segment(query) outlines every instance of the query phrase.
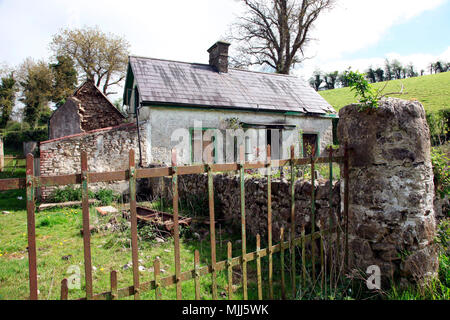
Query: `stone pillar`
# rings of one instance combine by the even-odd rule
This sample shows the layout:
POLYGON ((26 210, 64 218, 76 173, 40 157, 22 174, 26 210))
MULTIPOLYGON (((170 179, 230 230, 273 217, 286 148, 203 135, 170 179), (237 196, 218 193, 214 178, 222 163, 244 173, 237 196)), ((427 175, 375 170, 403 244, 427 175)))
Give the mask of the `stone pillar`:
POLYGON ((358 105, 350 105, 340 110, 339 115, 338 137, 341 145, 347 144, 350 149, 349 196, 349 236, 350 266, 363 272, 372 264, 380 267, 384 286, 393 280, 402 284, 422 282, 423 279, 436 275, 438 266, 437 251, 433 242, 436 231, 433 204, 434 192, 433 175, 430 154, 429 128, 426 121, 424 108, 419 102, 388 98, 380 101, 378 110, 358 111, 358 105))

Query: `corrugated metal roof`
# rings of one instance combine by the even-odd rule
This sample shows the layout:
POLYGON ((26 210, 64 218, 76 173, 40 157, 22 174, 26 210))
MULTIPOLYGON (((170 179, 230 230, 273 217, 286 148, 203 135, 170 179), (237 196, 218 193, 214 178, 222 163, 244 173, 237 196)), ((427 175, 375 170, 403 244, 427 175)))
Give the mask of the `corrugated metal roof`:
POLYGON ((145 103, 168 103, 197 106, 204 106, 222 108, 235 108, 289 112, 316 113, 314 114, 336 113, 334 109, 312 88, 299 78, 293 76, 247 71, 229 68, 229 73, 219 73, 210 65, 190 63, 131 56, 130 63, 133 74, 137 82, 141 99, 145 103))

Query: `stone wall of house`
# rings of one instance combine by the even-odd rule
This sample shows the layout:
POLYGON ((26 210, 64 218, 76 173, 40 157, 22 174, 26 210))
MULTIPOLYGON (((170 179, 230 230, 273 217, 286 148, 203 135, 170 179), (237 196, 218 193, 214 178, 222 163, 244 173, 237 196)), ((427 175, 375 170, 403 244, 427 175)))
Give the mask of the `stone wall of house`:
POLYGON ((340 110, 339 115, 338 137, 341 144, 347 144, 351 148, 349 178, 349 229, 350 265, 364 273, 368 266, 375 265, 380 266, 382 278, 386 284, 392 280, 398 281, 402 284, 421 281, 436 274, 438 265, 436 248, 434 244, 435 230, 435 217, 433 205, 434 195, 433 173, 430 157, 430 148, 429 129, 426 121, 424 107, 418 102, 389 98, 381 101, 378 109, 373 110, 359 111, 359 105, 350 105, 340 110))
MULTIPOLYGON (((139 120, 148 120, 147 135, 152 138, 144 142, 151 152, 148 163, 170 165, 172 148, 176 148, 178 152, 177 158, 179 164, 191 164, 191 152, 192 138, 191 133, 193 128, 200 128, 217 129, 216 145, 218 150, 223 150, 221 157, 217 159, 217 163, 225 163, 236 162, 237 155, 234 154, 234 137, 226 135, 226 130, 230 128, 227 120, 236 119, 240 122, 251 123, 287 125, 290 129, 283 129, 280 139, 282 143, 277 149, 272 142, 272 159, 286 159, 290 157, 290 146, 295 145, 295 156, 300 157, 300 145, 299 136, 301 132, 305 134, 317 134, 320 153, 324 153, 325 147, 333 143, 333 136, 332 119, 325 117, 314 117, 302 115, 290 115, 279 113, 253 112, 229 110, 199 109, 151 106, 140 108, 139 120)), ((267 144, 266 129, 251 129, 256 136, 250 136, 250 154, 247 161, 258 160, 265 160, 265 154, 263 149, 267 144)), ((240 145, 243 140, 239 138, 236 144, 240 145)))
MULTIPOLYGON (((214 191, 217 210, 215 219, 224 219, 226 225, 239 228, 241 224, 240 191, 240 179, 238 175, 222 174, 215 174, 214 179, 214 191)), ((267 178, 254 177, 248 176, 245 181, 246 226, 248 234, 255 236, 259 233, 263 238, 267 233, 267 178)), ((272 196, 273 238, 279 240, 280 230, 284 226, 287 235, 290 227, 291 206, 290 181, 283 179, 272 179, 272 196)), ((208 200, 207 173, 196 175, 185 175, 179 176, 179 195, 182 202, 186 205, 195 205, 199 201, 207 208, 208 200)), ((299 236, 303 225, 307 233, 311 230, 311 196, 312 186, 310 181, 300 179, 295 182, 295 207, 297 231, 299 236)), ((327 180, 320 179, 315 182, 314 190, 316 198, 316 231, 322 226, 327 227, 330 214, 329 204, 330 186, 327 180)), ((161 190, 161 179, 151 179, 150 188, 153 198, 158 198, 162 196, 171 202, 171 178, 164 178, 164 191, 161 190)), ((340 204, 340 183, 335 181, 333 185, 333 203, 334 211, 337 212, 340 204)))
MULTIPOLYGON (((139 153, 137 129, 136 124, 131 123, 109 128, 101 129, 57 139, 41 142, 40 149, 40 155, 41 159, 40 166, 42 176, 50 176, 80 173, 81 169, 81 151, 86 150, 88 154, 88 167, 90 172, 108 172, 128 169, 129 158, 129 150, 134 148, 136 157, 136 163, 139 164, 139 153)), ((103 183, 91 184, 90 189, 95 190, 101 187, 106 187, 121 193, 127 192, 128 188, 128 182, 123 181, 121 182, 103 183)), ((47 199, 49 195, 54 191, 55 187, 47 187, 42 189, 42 196, 43 200, 47 199)), ((142 147, 143 159, 146 159, 146 149, 142 147)), ((143 138, 146 138, 144 131, 143 138)), ((146 125, 141 123, 140 126, 146 125)))

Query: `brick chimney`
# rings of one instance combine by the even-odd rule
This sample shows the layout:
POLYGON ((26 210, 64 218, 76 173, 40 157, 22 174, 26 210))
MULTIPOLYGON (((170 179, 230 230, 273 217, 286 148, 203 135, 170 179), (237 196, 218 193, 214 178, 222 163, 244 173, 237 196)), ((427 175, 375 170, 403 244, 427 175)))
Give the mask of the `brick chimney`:
POLYGON ((209 50, 208 48, 208 53, 210 54, 209 61, 209 65, 213 66, 219 72, 223 73, 227 73, 228 71, 228 51, 230 44, 226 42, 221 41, 217 41, 209 50))

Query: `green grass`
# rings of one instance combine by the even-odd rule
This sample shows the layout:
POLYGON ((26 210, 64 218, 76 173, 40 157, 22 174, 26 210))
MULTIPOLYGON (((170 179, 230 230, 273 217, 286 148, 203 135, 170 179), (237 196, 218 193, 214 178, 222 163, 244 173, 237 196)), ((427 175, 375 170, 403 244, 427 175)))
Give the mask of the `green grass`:
MULTIPOLYGON (((422 103, 426 111, 433 112, 443 109, 450 108, 450 72, 443 73, 412 78, 389 81, 383 93, 397 92, 400 91, 402 82, 404 86, 404 92, 407 94, 399 95, 392 95, 392 97, 396 97, 408 100, 411 99, 416 99, 422 103)), ((343 107, 352 103, 356 103, 357 99, 354 97, 354 93, 350 91, 350 88, 340 88, 335 90, 320 91, 321 96, 326 100, 338 111, 343 107)), ((385 82, 372 84, 375 88, 380 89, 384 87, 385 82)))
MULTIPOLYGON (((69 290, 69 299, 84 298, 84 286, 83 241, 80 231, 82 227, 82 214, 80 208, 56 208, 36 213, 36 232, 37 246, 39 299, 59 299, 61 280, 70 276, 68 267, 79 266, 81 274, 81 289, 69 290), (72 256, 67 260, 62 258, 67 256, 72 256)), ((5 191, 0 193, 0 212, 9 210, 10 214, 0 214, 0 299, 27 299, 29 293, 28 282, 27 228, 25 192, 21 191, 5 191)), ((123 266, 131 262, 130 229, 119 213, 116 218, 122 227, 119 231, 100 230, 91 236, 92 263, 95 268, 93 274, 94 294, 109 291, 110 270, 118 271, 118 283, 119 289, 133 285, 132 267, 124 271, 123 266)), ((299 299, 410 299, 449 299, 449 261, 447 255, 441 255, 440 282, 436 282, 426 292, 413 288, 403 291, 392 290, 381 296, 364 290, 364 285, 358 285, 344 278, 337 287, 329 288, 326 298, 317 284, 313 285, 308 271, 308 286, 297 293, 299 299)), ((161 268, 165 269, 164 277, 174 274, 174 249, 173 240, 169 237, 165 243, 158 243, 153 240, 155 231, 149 227, 141 227, 139 231, 139 258, 146 271, 140 272, 141 283, 153 280, 152 266, 155 258, 160 256, 161 268)), ((202 225, 204 235, 198 240, 192 233, 197 230, 182 230, 180 251, 182 271, 193 270, 194 250, 200 250, 201 266, 210 265, 209 225, 202 225)), ((217 226, 216 231, 217 262, 226 260, 226 241, 233 242, 233 256, 241 256, 240 231, 231 233, 224 227, 217 226)), ((256 261, 250 261, 248 265, 248 277, 249 299, 257 299, 256 276, 256 261)), ((280 298, 280 254, 274 254, 274 291, 276 300, 280 298)), ((227 271, 217 273, 217 278, 219 298, 227 299, 227 271)), ((211 276, 206 275, 200 278, 201 298, 207 300, 211 299, 211 276)), ((235 266, 233 275, 234 299, 243 299, 239 268, 235 266)), ((182 283, 183 299, 195 299, 194 280, 182 283)), ((264 298, 268 299, 268 271, 267 258, 262 258, 263 292, 264 298)), ((287 297, 290 298, 290 271, 289 250, 285 250, 285 272, 287 297)), ((91 208, 91 225, 102 226, 109 222, 111 216, 101 217, 91 208)), ((176 299, 175 286, 162 289, 162 299, 176 299)), ((301 283, 301 269, 300 248, 297 248, 297 284, 301 283)), ((141 293, 141 299, 155 299, 154 291, 141 293)), ((247 252, 255 251, 254 239, 247 242, 247 252)), ((194 213, 179 207, 183 216, 192 216, 194 213)), ((307 259, 307 269, 311 270, 311 263, 307 259)), ((158 209, 159 203, 153 204, 158 209)), ((165 208, 171 210, 166 203, 165 208)))
MULTIPOLYGON (((48 210, 36 213, 36 229, 38 268, 38 285, 40 292, 40 299, 59 299, 61 279, 69 276, 68 271, 69 267, 74 265, 80 267, 82 290, 75 289, 69 291, 69 299, 84 298, 84 286, 83 241, 80 231, 82 224, 82 215, 80 207, 48 210), (70 260, 63 260, 63 256, 71 256, 70 260)), ((0 299, 28 299, 28 270, 26 210, 25 195, 24 191, 9 191, 0 193, 0 211, 10 211, 7 215, 0 214, 0 299)), ((100 231, 91 236, 92 264, 96 268, 93 272, 94 293, 109 291, 110 270, 117 270, 119 289, 133 284, 132 269, 123 270, 123 266, 131 262, 130 231, 128 227, 122 232, 100 231)), ((161 266, 166 271, 162 277, 174 274, 174 262, 173 241, 170 237, 165 243, 144 240, 148 229, 140 229, 139 258, 146 271, 140 272, 142 283, 153 279, 152 265, 155 258, 160 256, 161 266)), ((200 241, 187 236, 182 238, 180 251, 182 271, 193 270, 194 250, 200 250, 201 266, 209 265, 210 261, 210 248, 209 235, 200 241)), ((217 230, 217 261, 226 260, 226 240, 234 241, 238 238, 226 234, 225 230, 217 230)), ((210 287, 211 277, 205 276, 201 278, 201 299, 211 299, 210 287)), ((195 299, 194 280, 182 283, 183 299, 195 299)), ((93 208, 91 208, 91 225, 105 225, 111 217, 99 217, 93 208)), ((227 281, 226 272, 219 272, 217 278, 219 294, 226 292, 227 281)), ((163 299, 176 299, 175 286, 162 289, 163 299)), ((256 286, 251 267, 249 273, 250 297, 256 298, 256 286)), ((154 299, 154 291, 141 293, 141 299, 154 299)), ((240 246, 235 245, 233 252, 235 256, 240 255, 240 246)), ((234 294, 234 298, 241 299, 242 293, 239 288, 234 294)), ((249 250, 254 250, 254 244, 248 243, 249 250)), ((119 217, 124 224, 125 219, 119 217)))

